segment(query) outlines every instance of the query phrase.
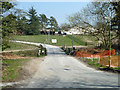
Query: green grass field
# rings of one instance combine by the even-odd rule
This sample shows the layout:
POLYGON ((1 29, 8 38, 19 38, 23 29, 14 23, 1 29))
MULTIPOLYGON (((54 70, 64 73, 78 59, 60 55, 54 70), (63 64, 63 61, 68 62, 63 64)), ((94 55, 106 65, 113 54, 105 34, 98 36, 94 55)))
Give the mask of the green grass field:
MULTIPOLYGON (((23 35, 21 36, 14 36, 14 40, 29 41, 29 42, 44 43, 48 43, 48 39, 48 35, 23 35)), ((85 35, 74 35, 73 38, 73 44, 78 46, 79 45, 85 45, 85 41, 86 43, 88 39, 89 40, 95 42, 95 38, 91 36, 85 35)), ((63 44, 63 36, 61 35, 51 35, 49 36, 50 38, 50 43, 51 45, 62 46, 63 44), (51 41, 53 39, 57 39, 57 43, 55 44, 54 45, 51 41)), ((70 35, 66 35, 64 38, 65 45, 67 46, 71 46, 72 44, 72 36, 70 35)), ((88 43, 89 46, 91 43, 88 43)))
POLYGON ((37 47, 33 45, 24 44, 12 42, 9 43, 10 47, 10 48, 5 49, 8 50, 17 50, 30 49, 35 49, 37 47))

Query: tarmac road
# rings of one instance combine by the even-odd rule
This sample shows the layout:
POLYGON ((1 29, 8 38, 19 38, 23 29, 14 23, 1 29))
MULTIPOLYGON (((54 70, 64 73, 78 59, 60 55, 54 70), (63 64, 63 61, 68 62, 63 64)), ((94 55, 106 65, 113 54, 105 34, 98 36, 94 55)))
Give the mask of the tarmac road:
MULTIPOLYGON (((65 55, 60 48, 55 46, 49 45, 44 45, 47 47, 48 55, 46 56, 44 61, 39 65, 38 70, 32 78, 27 85, 23 86, 20 87, 23 88, 117 88, 118 86, 118 74, 111 73, 100 71, 98 71, 92 68, 88 67, 81 62, 76 59, 76 58, 69 56, 65 55)), ((39 45, 38 43, 34 43, 32 44, 36 45, 34 44, 39 45)))

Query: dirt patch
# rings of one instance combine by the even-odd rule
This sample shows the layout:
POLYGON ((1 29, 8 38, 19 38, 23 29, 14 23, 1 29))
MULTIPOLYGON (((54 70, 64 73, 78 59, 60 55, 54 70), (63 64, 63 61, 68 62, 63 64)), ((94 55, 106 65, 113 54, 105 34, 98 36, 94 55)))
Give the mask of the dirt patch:
POLYGON ((32 78, 32 77, 37 71, 39 66, 44 60, 43 56, 42 58, 35 58, 26 63, 23 67, 22 65, 22 69, 21 69, 19 77, 18 76, 19 82, 21 80, 25 80, 31 78, 32 78))
MULTIPOLYGON (((12 53, 8 52, 10 53, 4 52, 4 54, 3 52, 1 56, 3 60, 22 60, 26 59, 30 60, 22 64, 24 65, 21 66, 17 66, 20 67, 19 71, 16 71, 16 73, 19 73, 19 76, 13 80, 9 81, 12 82, 10 81, 15 82, 27 79, 32 77, 38 69, 37 68, 44 59, 44 57, 32 57, 26 56, 24 57, 16 55, 17 54, 12 53)), ((9 68, 9 65, 5 63, 4 62, 2 69, 3 72, 9 68)), ((7 80, 6 82, 8 82, 7 80)))
POLYGON ((2 59, 27 59, 31 57, 22 57, 12 53, 2 53, 2 57, 1 55, 2 59))

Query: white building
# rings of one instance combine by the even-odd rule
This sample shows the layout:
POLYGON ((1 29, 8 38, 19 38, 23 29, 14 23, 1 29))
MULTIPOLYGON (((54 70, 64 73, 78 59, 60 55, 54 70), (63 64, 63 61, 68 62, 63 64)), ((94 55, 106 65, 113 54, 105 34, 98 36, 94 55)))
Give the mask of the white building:
POLYGON ((67 31, 64 32, 68 35, 72 35, 72 32, 74 34, 78 34, 82 35, 87 34, 90 32, 88 31, 93 32, 96 30, 94 28, 88 27, 84 28, 80 27, 74 27, 72 28, 67 31), (86 33, 85 34, 85 32, 86 32, 86 33))

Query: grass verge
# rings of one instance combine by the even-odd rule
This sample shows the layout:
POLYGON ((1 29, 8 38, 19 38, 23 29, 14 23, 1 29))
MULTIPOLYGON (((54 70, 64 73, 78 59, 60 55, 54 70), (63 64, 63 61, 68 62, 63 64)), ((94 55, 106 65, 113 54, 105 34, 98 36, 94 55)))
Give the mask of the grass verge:
POLYGON ((101 68, 103 66, 98 63, 98 59, 94 59, 82 58, 84 62, 85 62, 90 65, 97 68, 101 68))
POLYGON ((3 70, 2 77, 2 82, 11 82, 18 81, 20 76, 20 73, 22 69, 22 66, 27 62, 31 60, 29 59, 18 59, 12 60, 6 59, 8 60, 3 60, 2 63, 2 72, 3 70))
POLYGON ((45 55, 39 55, 41 56, 38 55, 39 49, 34 49, 36 50, 28 50, 22 51, 14 52, 12 53, 20 56, 23 57, 29 56, 30 57, 41 57, 45 55))
POLYGON ((38 47, 34 45, 25 44, 21 43, 10 42, 10 44, 9 42, 10 48, 5 49, 8 50, 17 50, 30 49, 36 49, 38 47))
POLYGON ((98 63, 98 59, 95 59, 91 60, 93 59, 83 58, 79 58, 80 62, 81 61, 90 67, 94 68, 98 70, 107 71, 109 72, 120 73, 120 67, 115 67, 117 68, 110 67, 110 68, 106 66, 104 66, 98 63))
POLYGON ((3 71, 2 76, 2 82, 12 82, 21 80, 22 76, 22 68, 23 70, 22 66, 24 66, 27 62, 31 60, 31 57, 38 57, 42 57, 46 55, 44 54, 43 54, 39 56, 38 54, 38 50, 40 49, 34 49, 36 50, 31 50, 23 51, 15 52, 3 53, 2 55, 6 57, 3 57, 8 59, 3 59, 2 62, 2 73, 3 71), (30 58, 25 58, 25 57, 29 57, 30 58), (20 59, 17 59, 18 58, 20 59))

